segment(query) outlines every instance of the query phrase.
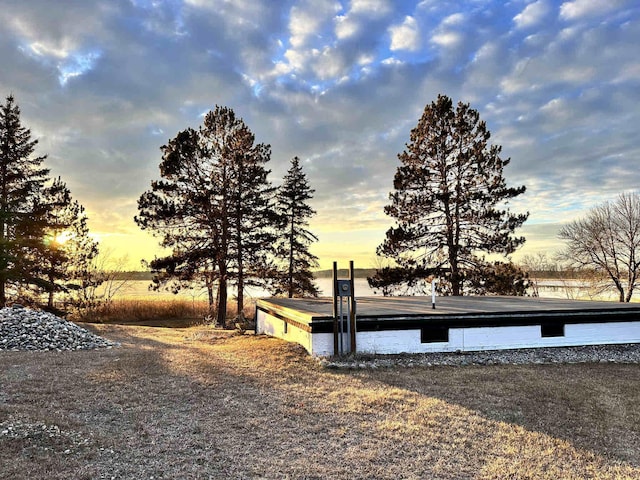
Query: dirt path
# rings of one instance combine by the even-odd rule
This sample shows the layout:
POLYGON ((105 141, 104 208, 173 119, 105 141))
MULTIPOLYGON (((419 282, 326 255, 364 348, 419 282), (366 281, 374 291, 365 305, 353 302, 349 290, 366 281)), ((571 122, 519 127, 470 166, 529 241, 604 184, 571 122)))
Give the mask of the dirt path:
POLYGON ((102 336, 121 342, 121 348, 83 352, 53 353, 8 352, 0 354, 0 478, 24 479, 43 478, 195 478, 342 479, 507 478, 640 478, 640 365, 597 365, 390 369, 375 371, 335 371, 323 369, 297 346, 266 337, 235 336, 206 328, 172 329, 108 325, 95 327, 102 336))

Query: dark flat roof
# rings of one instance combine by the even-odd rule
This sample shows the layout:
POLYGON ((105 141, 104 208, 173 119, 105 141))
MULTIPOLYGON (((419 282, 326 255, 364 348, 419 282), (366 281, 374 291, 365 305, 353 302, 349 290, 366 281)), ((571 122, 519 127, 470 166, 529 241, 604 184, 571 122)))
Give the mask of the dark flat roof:
MULTIPOLYGON (((623 309, 635 309, 640 311, 640 303, 625 303, 606 301, 586 301, 525 297, 487 296, 436 297, 436 310, 432 309, 432 300, 430 296, 376 297, 356 297, 358 317, 398 316, 413 315, 453 315, 483 313, 566 311, 581 311, 623 309)), ((260 301, 310 314, 314 317, 332 317, 332 299, 328 297, 320 298, 275 298, 261 299, 260 301)))
MULTIPOLYGON (((582 323, 622 321, 640 321, 640 303, 628 303, 597 301, 582 301, 544 298, 492 296, 440 297, 436 298, 436 309, 432 309, 432 300, 430 296, 387 297, 377 296, 375 297, 356 297, 356 309, 359 329, 397 329, 411 326, 439 324, 453 326, 466 326, 521 325, 546 322, 561 323, 582 323)), ((257 307, 289 322, 309 326, 312 331, 325 331, 333 317, 332 298, 323 297, 304 299, 272 298, 258 300, 257 307)), ((346 299, 343 299, 343 313, 346 317, 346 299)))

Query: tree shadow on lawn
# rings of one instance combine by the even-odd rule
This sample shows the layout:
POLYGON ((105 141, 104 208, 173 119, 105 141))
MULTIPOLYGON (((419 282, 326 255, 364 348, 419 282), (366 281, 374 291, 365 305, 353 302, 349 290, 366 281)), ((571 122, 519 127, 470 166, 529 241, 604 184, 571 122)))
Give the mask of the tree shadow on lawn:
MULTIPOLYGON (((227 439, 219 445, 240 444, 249 448, 241 453, 253 452, 256 471, 266 476, 274 462, 293 476, 307 476, 321 470, 338 479, 362 471, 362 478, 397 478, 410 471, 418 478, 454 471, 456 477, 483 470, 479 478, 505 475, 510 471, 518 478, 530 471, 532 478, 580 478, 597 471, 596 478, 640 476, 639 432, 640 426, 640 370, 637 365, 570 365, 392 369, 346 373, 323 370, 300 346, 265 337, 243 336, 203 329, 184 331, 186 350, 169 341, 166 369, 187 379, 196 400, 209 408, 209 415, 218 415, 217 428, 207 427, 208 434, 227 439), (336 467, 335 458, 352 458, 354 463, 336 467), (300 452, 294 462, 290 451, 300 452)), ((138 337, 142 345, 162 341, 151 328, 138 337)))
POLYGON ((166 338, 154 335, 151 328, 110 326, 88 327, 91 331, 122 343, 118 348, 70 352, 10 352, 0 357, 0 386, 9 393, 0 413, 0 421, 22 433, 0 435, 0 478, 150 478, 203 478, 187 474, 200 464, 202 476, 207 477, 210 472, 233 477, 233 465, 211 426, 212 419, 226 408, 221 398, 215 395, 216 379, 228 376, 214 365, 208 365, 207 373, 212 379, 210 383, 196 381, 187 371, 196 364, 190 358, 180 355, 181 346, 175 340, 182 333, 172 328, 166 338), (50 448, 48 436, 34 435, 42 425, 54 425, 63 433, 53 439, 58 445, 66 437, 81 438, 82 442, 64 449, 50 448), (4 456, 20 457, 17 463, 4 456), (11 366, 15 373, 6 376, 11 366))
POLYGON ((533 365, 396 368, 351 372, 354 377, 376 381, 455 404, 477 412, 488 419, 518 425, 530 431, 540 432, 555 438, 567 440, 579 448, 640 467, 640 364, 578 364, 533 365))
POLYGON ((62 430, 89 440, 87 444, 70 446, 68 454, 37 449, 4 449, 0 446, 0 473, 15 478, 97 478, 103 476, 122 478, 330 478, 340 479, 455 478, 581 478, 596 470, 596 478, 628 478, 640 476, 640 470, 581 451, 555 438, 567 438, 549 431, 552 438, 534 432, 546 430, 506 417, 514 412, 499 402, 525 397, 518 385, 524 382, 514 373, 507 375, 514 391, 496 393, 492 413, 476 395, 489 395, 492 381, 499 384, 505 373, 485 371, 486 375, 463 369, 394 369, 364 372, 338 372, 321 368, 300 346, 261 336, 237 336, 208 328, 174 329, 96 325, 91 330, 123 345, 109 350, 0 356, 0 382, 11 391, 3 407, 8 417, 59 425, 62 430), (18 367, 21 374, 6 375, 4 367, 18 367), (484 389, 474 389, 474 384, 484 381, 484 389), (10 460, 20 455, 19 463, 10 460))
POLYGON ((167 318, 143 319, 121 320, 107 320, 94 323, 97 323, 107 325, 141 326, 146 327, 178 328, 187 328, 202 325, 205 323, 202 317, 187 318, 181 317, 179 318, 167 318))

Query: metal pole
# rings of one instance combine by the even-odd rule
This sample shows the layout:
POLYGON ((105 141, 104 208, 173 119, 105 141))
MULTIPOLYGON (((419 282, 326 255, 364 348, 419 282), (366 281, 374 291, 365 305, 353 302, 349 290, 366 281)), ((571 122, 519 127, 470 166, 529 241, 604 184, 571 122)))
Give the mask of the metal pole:
POLYGON ((349 348, 349 352, 354 352, 351 348, 351 332, 350 311, 350 299, 346 299, 347 314, 344 319, 346 326, 346 335, 345 339, 347 340, 347 347, 349 348))
POLYGON ((356 350, 356 311, 355 290, 354 286, 355 282, 354 271, 354 263, 351 259, 349 268, 350 288, 350 297, 348 301, 350 302, 349 316, 350 336, 350 352, 355 354, 356 350))
POLYGON ((340 297, 339 304, 339 333, 340 331, 339 339, 339 347, 340 345, 339 351, 340 355, 343 355, 345 351, 344 342, 344 330, 343 307, 343 299, 344 298, 340 297))
POLYGON ((337 303, 338 291, 337 268, 337 262, 334 261, 333 264, 333 320, 334 345, 334 355, 339 355, 338 330, 338 307, 337 303))
POLYGON ((435 287, 436 281, 434 278, 431 283, 432 303, 432 309, 436 309, 436 292, 435 287))

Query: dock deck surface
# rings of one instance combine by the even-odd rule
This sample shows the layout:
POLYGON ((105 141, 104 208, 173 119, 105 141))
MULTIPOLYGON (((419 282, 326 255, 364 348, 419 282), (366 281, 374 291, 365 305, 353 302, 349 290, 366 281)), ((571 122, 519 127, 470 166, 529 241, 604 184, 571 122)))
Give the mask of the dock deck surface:
MULTIPOLYGON (((520 314, 564 311, 571 312, 584 312, 602 310, 637 310, 640 314, 640 303, 625 303, 606 301, 584 301, 544 298, 489 296, 437 297, 436 308, 432 308, 431 296, 379 297, 356 297, 358 318, 410 316, 441 316, 452 315, 516 313, 520 314)), ((296 299, 280 298, 260 299, 260 301, 288 310, 296 311, 310 316, 316 319, 332 317, 332 299, 329 297, 296 299)))

